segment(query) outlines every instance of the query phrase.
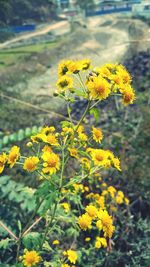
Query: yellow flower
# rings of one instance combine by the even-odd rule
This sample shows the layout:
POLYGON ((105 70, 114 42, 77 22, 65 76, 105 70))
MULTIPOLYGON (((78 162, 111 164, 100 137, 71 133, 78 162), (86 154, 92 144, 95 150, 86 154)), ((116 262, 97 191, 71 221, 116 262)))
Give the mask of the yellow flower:
POLYGON ((109 69, 104 65, 101 67, 96 67, 94 70, 95 73, 102 76, 102 77, 107 78, 111 75, 111 73, 109 69))
POLYGON ((64 62, 64 60, 60 62, 58 66, 58 74, 59 76, 63 76, 67 74, 68 74, 68 67, 71 61, 69 60, 65 60, 64 62))
POLYGON ((91 62, 89 59, 82 59, 84 60, 80 60, 81 69, 84 70, 86 70, 90 68, 91 62))
POLYGON ((84 133, 79 133, 78 136, 79 140, 83 141, 84 142, 88 140, 88 138, 86 134, 84 133))
POLYGON ((70 153, 71 157, 78 158, 78 152, 76 148, 68 148, 68 149, 70 153))
POLYGON ((88 170, 90 169, 90 162, 88 158, 83 157, 82 159, 81 157, 81 162, 83 167, 88 170))
POLYGON ((47 152, 52 153, 53 152, 50 146, 49 145, 45 145, 42 150, 42 152, 47 152))
POLYGON ((94 140, 99 143, 102 141, 103 137, 103 135, 102 130, 94 127, 92 128, 93 140, 94 140))
POLYGON ((108 227, 103 227, 104 235, 106 237, 107 237, 111 238, 115 230, 115 226, 111 225, 106 226, 108 227))
POLYGON ((70 265, 66 264, 62 264, 61 267, 70 267, 70 265))
POLYGON ((38 133, 38 134, 31 136, 31 138, 32 142, 37 143, 42 142, 44 137, 45 137, 45 134, 41 133, 38 133))
POLYGON ((133 103, 135 99, 135 94, 133 88, 129 85, 127 86, 126 87, 121 89, 120 91, 121 91, 123 95, 123 99, 122 100, 124 105, 133 104, 133 103))
POLYGON ((112 224, 112 218, 108 213, 106 210, 100 210, 98 213, 98 218, 101 220, 103 228, 104 227, 106 227, 112 224))
POLYGON ((65 76, 60 77, 58 81, 57 80, 57 84, 56 84, 59 90, 63 92, 64 91, 67 89, 71 89, 73 86, 73 79, 70 77, 65 75, 65 76))
POLYGON ((105 200, 104 196, 99 196, 97 200, 96 199, 96 203, 100 206, 101 209, 105 209, 105 200))
POLYGON ((52 244, 55 245, 59 245, 60 244, 59 239, 58 241, 57 239, 53 241, 52 244))
POLYGON ((7 161, 7 157, 6 153, 4 153, 0 155, 0 173, 2 173, 4 169, 6 161, 7 161))
POLYGON ((68 260, 72 263, 75 264, 77 260, 77 255, 76 251, 72 250, 68 250, 66 251, 65 251, 64 255, 67 256, 68 260))
POLYGON ((82 68, 83 67, 82 63, 78 60, 77 61, 73 61, 71 60, 68 66, 68 73, 71 74, 75 74, 79 73, 79 72, 82 68))
POLYGON ((97 248, 97 249, 102 247, 106 248, 107 246, 107 242, 105 238, 101 237, 96 237, 95 248, 97 248))
POLYGON ((39 158, 34 156, 32 157, 26 158, 23 166, 23 169, 27 170, 28 172, 32 172, 36 170, 37 169, 37 165, 39 161, 39 158))
POLYGON ((22 258, 23 258, 23 262, 24 266, 29 267, 35 266, 36 264, 40 263, 42 259, 38 254, 37 252, 33 250, 34 251, 30 251, 26 250, 23 252, 25 252, 22 258))
POLYGON ((67 134, 73 135, 74 131, 71 127, 63 127, 62 130, 64 132, 61 133, 62 135, 67 134))
POLYGON ((124 200, 126 205, 129 205, 129 199, 125 197, 124 200))
POLYGON ((110 85, 103 77, 97 76, 99 77, 93 77, 88 81, 87 82, 87 87, 89 91, 90 97, 93 99, 100 99, 98 100, 106 99, 109 95, 111 91, 110 90, 110 85))
POLYGON ((43 127, 41 131, 42 133, 47 135, 53 133, 55 131, 55 127, 53 126, 46 126, 44 127, 43 127))
POLYGON ((91 153, 92 159, 93 160, 95 165, 107 167, 111 166, 110 165, 110 160, 108 159, 108 155, 109 156, 107 151, 100 149, 92 149, 91 153))
POLYGON ((70 210, 70 205, 66 202, 62 203, 61 204, 61 205, 64 209, 67 214, 70 210))
POLYGON ((89 228, 91 228, 92 218, 86 213, 84 214, 78 218, 78 223, 81 229, 85 231, 86 230, 89 228))
POLYGON ((117 75, 120 76, 124 83, 127 84, 131 83, 132 79, 129 73, 125 68, 124 66, 120 64, 121 65, 118 65, 116 69, 117 69, 117 75))
POLYGON ((124 199, 124 193, 122 191, 118 191, 115 199, 117 204, 122 204, 124 199))
POLYGON ((116 193, 116 190, 113 186, 109 186, 107 189, 110 194, 112 198, 114 198, 116 193))
POLYGON ((96 223, 96 227, 100 230, 102 230, 102 226, 103 228, 101 220, 98 220, 96 223))
POLYGON ((97 217, 97 212, 98 212, 96 207, 92 205, 88 205, 86 208, 86 211, 91 218, 93 219, 97 217))
POLYGON ((42 168, 43 173, 48 173, 52 174, 56 173, 56 171, 60 169, 60 159, 58 155, 54 153, 44 152, 42 156, 42 158, 44 161, 43 166, 43 170, 42 168))
POLYGON ((78 193, 79 191, 84 192, 84 186, 81 184, 74 183, 73 185, 75 193, 78 193))
POLYGON ((50 144, 52 146, 59 146, 58 140, 57 139, 55 135, 54 134, 50 134, 48 135, 44 135, 43 137, 43 141, 46 143, 50 144))
POLYGON ((17 146, 13 146, 10 151, 8 157, 8 164, 9 162, 11 169, 15 164, 18 159, 19 159, 20 155, 20 148, 17 146))

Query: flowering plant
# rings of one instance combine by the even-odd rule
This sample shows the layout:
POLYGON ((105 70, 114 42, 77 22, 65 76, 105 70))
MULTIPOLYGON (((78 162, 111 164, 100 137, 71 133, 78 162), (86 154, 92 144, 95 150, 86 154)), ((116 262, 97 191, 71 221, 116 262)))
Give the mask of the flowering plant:
POLYGON ((115 95, 122 97, 122 103, 125 105, 132 104, 135 99, 135 94, 131 84, 132 79, 127 70, 121 64, 106 64, 100 67, 92 67, 90 60, 67 60, 61 62, 58 67, 58 73, 59 77, 56 85, 58 88, 55 95, 64 99, 67 103, 68 119, 60 124, 57 129, 52 125, 43 127, 40 132, 32 136, 27 145, 29 152, 29 156, 23 156, 18 146, 13 146, 7 155, 4 151, 0 156, 0 174, 8 166, 11 168, 18 164, 27 172, 30 173, 39 180, 39 185, 34 194, 34 198, 36 202, 36 207, 27 224, 23 227, 21 226, 20 236, 16 240, 16 266, 23 266, 30 267, 38 265, 63 267, 80 266, 82 256, 78 249, 78 240, 84 237, 84 242, 93 244, 92 249, 98 249, 103 248, 111 251, 113 243, 112 238, 115 231, 115 215, 119 207, 124 208, 129 205, 129 201, 122 191, 118 190, 110 184, 103 181, 102 174, 112 168, 121 171, 120 161, 118 157, 111 151, 102 147, 102 141, 104 137, 102 129, 84 125, 84 121, 88 113, 95 114, 97 105, 99 102, 115 95), (87 100, 87 105, 79 121, 73 120, 72 115, 71 103, 75 101, 77 96, 87 100), (40 227, 40 238, 32 244, 26 241, 32 230, 38 223, 42 223, 42 227, 40 227), (65 244, 57 236, 64 238, 65 244), (73 236, 73 241, 70 240, 69 236, 73 236), (68 232, 68 237, 64 235, 68 232), (40 216, 35 219, 36 215, 40 216), (72 231, 71 235, 68 230, 72 231))

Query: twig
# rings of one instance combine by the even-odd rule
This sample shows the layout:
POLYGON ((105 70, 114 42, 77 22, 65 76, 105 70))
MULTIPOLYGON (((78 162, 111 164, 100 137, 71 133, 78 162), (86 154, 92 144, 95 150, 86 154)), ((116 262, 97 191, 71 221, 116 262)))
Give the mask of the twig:
POLYGON ((18 241, 18 237, 9 229, 7 228, 9 227, 5 226, 0 220, 0 226, 6 231, 11 235, 9 236, 11 236, 16 240, 18 241))
POLYGON ((30 232, 31 229, 41 221, 43 217, 40 217, 37 219, 36 220, 23 234, 22 237, 23 237, 29 232, 30 232))

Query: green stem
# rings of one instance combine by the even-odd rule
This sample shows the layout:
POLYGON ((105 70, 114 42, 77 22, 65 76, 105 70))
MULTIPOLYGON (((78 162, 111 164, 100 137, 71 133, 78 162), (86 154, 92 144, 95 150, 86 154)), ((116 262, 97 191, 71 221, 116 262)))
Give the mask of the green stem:
POLYGON ((48 224, 45 230, 44 236, 41 243, 41 248, 42 248, 44 243, 46 239, 46 237, 48 233, 49 228, 53 225, 53 221, 55 217, 55 212, 56 214, 57 207, 60 201, 59 197, 61 192, 62 184, 63 180, 63 176, 65 165, 67 161, 65 161, 65 153, 64 155, 65 142, 64 145, 62 149, 62 166, 61 170, 60 181, 58 195, 57 201, 55 203, 53 211, 50 222, 48 224))
POLYGON ((91 102, 89 99, 88 104, 84 112, 77 125, 75 129, 75 131, 77 131, 79 127, 86 115, 90 108, 90 104, 91 102))

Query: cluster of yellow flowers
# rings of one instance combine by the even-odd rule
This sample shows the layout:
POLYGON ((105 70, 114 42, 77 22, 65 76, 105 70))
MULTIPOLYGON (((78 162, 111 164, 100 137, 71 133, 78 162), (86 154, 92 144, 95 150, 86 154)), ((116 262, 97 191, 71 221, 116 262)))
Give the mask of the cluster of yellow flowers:
MULTIPOLYGON (((85 231, 93 229, 96 234, 94 237, 95 248, 106 248, 115 230, 114 221, 113 223, 114 213, 118 210, 118 205, 129 204, 129 200, 125 196, 123 192, 103 182, 99 171, 111 168, 121 171, 120 161, 111 150, 103 149, 101 143, 104 137, 104 135, 101 128, 91 127, 82 125, 87 113, 96 106, 98 102, 114 94, 121 95, 124 105, 133 104, 135 97, 134 91, 131 85, 131 77, 127 70, 120 64, 106 64, 100 67, 93 68, 89 59, 84 60, 67 60, 60 63, 58 69, 59 78, 57 82, 58 94, 71 104, 70 95, 75 101, 75 96, 81 96, 87 100, 87 106, 78 123, 73 121, 71 111, 68 111, 69 120, 61 122, 61 130, 58 131, 54 126, 45 126, 36 134, 31 137, 27 145, 30 151, 30 156, 22 156, 18 146, 13 146, 8 153, 3 152, 0 156, 0 173, 2 173, 7 166, 11 168, 16 164, 21 165, 24 170, 30 173, 36 172, 42 183, 42 179, 46 179, 45 184, 50 184, 57 196, 51 205, 51 209, 47 208, 46 212, 49 211, 51 217, 50 224, 56 223, 55 218, 55 213, 58 208, 66 217, 72 213, 76 221, 76 228, 85 231), (74 207, 78 201, 82 204, 82 196, 86 201, 87 205, 83 214, 80 217, 71 207, 74 200, 74 207), (81 91, 75 88, 74 77, 81 84, 81 91), (75 163, 75 168, 69 173, 70 164, 75 163), (85 72, 85 76, 81 78, 81 72, 85 72), (98 186, 93 187, 95 180, 98 186)), ((32 250, 25 250, 23 255, 20 259, 25 267, 32 267, 40 263, 42 259, 36 251, 32 250)), ((75 267, 78 256, 76 251, 71 249, 64 251, 59 260, 61 267, 75 267)), ((55 239, 52 243, 53 246, 60 245, 59 239, 55 239)), ((46 227, 42 246, 46 240, 48 231, 46 227)), ((89 242, 92 238, 87 236, 84 241, 89 242)))
POLYGON ((103 66, 94 68, 92 66, 90 60, 86 59, 87 60, 70 60, 62 61, 59 65, 58 70, 59 78, 57 82, 58 93, 63 94, 68 90, 74 94, 75 89, 74 80, 72 75, 80 75, 80 71, 91 70, 86 77, 84 83, 84 97, 93 100, 102 100, 113 94, 119 93, 122 97, 123 104, 125 105, 132 104, 135 99, 135 95, 134 90, 131 85, 132 79, 130 75, 123 65, 119 64, 104 64, 103 66))

